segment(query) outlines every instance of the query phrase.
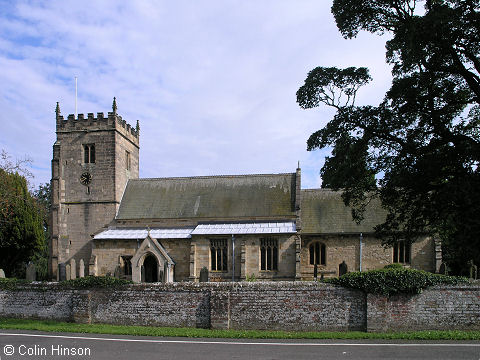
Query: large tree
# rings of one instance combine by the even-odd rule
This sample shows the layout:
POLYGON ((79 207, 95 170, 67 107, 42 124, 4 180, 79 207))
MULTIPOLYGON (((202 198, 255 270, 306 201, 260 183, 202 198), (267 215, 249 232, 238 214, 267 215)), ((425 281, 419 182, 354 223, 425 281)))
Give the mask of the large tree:
POLYGON ((37 276, 37 280, 48 280, 48 264, 49 250, 48 245, 51 243, 49 226, 49 218, 51 206, 51 187, 49 182, 44 184, 40 184, 38 188, 33 191, 33 196, 36 202, 39 214, 42 220, 43 228, 43 240, 31 259, 36 264, 37 276))
POLYGON ((362 30, 378 34, 390 33, 392 38, 386 43, 386 61, 392 65, 393 82, 380 106, 355 106, 354 99, 359 88, 370 80, 367 68, 353 68, 343 69, 319 67, 309 73, 304 85, 297 91, 297 100, 302 108, 316 107, 322 103, 337 108, 336 116, 323 128, 311 135, 307 142, 308 150, 332 147, 332 154, 327 158, 321 171, 323 187, 342 189, 344 202, 353 208, 353 217, 361 222, 364 208, 373 197, 380 198, 387 213, 386 221, 375 229, 388 246, 401 239, 413 241, 421 235, 440 236, 443 241, 444 259, 456 273, 465 272, 467 261, 472 259, 480 266, 480 27, 479 0, 334 0, 332 10, 338 27, 344 38, 353 38, 362 30))
POLYGON ((31 194, 28 188, 25 176, 19 174, 20 170, 23 174, 28 174, 28 170, 24 170, 23 165, 29 162, 24 160, 14 163, 10 162, 8 156, 2 151, 0 161, 0 230, 0 268, 3 268, 7 276, 22 276, 25 271, 25 266, 27 262, 34 260, 35 255, 44 251, 45 243, 45 239, 42 215, 44 211, 37 201, 31 194))

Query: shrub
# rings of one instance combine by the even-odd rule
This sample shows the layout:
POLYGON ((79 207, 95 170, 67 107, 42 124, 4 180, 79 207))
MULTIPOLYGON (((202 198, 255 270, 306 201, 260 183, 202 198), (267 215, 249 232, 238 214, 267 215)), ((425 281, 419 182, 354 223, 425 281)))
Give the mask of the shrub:
POLYGON ((118 279, 114 277, 108 276, 87 276, 87 277, 70 280, 63 281, 59 284, 64 287, 75 288, 107 288, 118 287, 133 283, 132 281, 123 279, 118 279))
POLYGON ((3 290, 11 290, 15 289, 18 285, 22 285, 29 284, 28 280, 23 279, 11 278, 0 278, 0 289, 3 290))
POLYGON ((389 296, 400 293, 413 294, 421 293, 427 287, 440 284, 444 284, 453 285, 468 282, 468 278, 449 276, 434 274, 424 271, 405 268, 400 268, 395 266, 388 268, 363 272, 354 272, 348 273, 338 278, 325 279, 325 282, 361 290, 366 293, 379 294, 389 296))
POLYGON ((384 265, 384 269, 402 269, 405 267, 402 264, 398 263, 391 263, 393 264, 389 264, 385 266, 384 265))

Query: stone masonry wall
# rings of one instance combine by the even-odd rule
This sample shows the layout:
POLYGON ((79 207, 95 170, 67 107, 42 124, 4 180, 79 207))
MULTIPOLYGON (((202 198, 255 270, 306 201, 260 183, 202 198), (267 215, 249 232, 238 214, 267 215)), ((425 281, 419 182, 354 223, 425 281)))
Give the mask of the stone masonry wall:
POLYGON ((475 286, 470 285, 450 287, 433 287, 417 295, 399 295, 388 298, 384 296, 368 295, 367 300, 367 311, 368 315, 367 326, 367 331, 372 332, 393 330, 397 331, 420 330, 480 330, 480 284, 475 286))
POLYGON ((180 327, 192 327, 222 329, 261 329, 311 331, 344 331, 353 330, 386 331, 446 329, 470 329, 480 330, 480 285, 431 288, 418 295, 386 297, 371 295, 366 296, 362 292, 314 282, 226 283, 189 283, 137 284, 114 290, 101 289, 75 290, 62 288, 55 284, 22 286, 15 290, 0 290, 0 317, 35 318, 89 323, 129 324, 180 327))

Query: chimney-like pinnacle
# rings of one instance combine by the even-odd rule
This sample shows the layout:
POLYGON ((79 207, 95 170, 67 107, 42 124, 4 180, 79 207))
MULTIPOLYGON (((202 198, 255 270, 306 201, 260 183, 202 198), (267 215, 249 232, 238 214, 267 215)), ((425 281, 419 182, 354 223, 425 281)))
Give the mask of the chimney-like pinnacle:
POLYGON ((57 118, 60 114, 60 109, 59 102, 56 102, 56 106, 55 110, 56 116, 57 118))
POLYGON ((118 113, 117 112, 117 108, 116 97, 113 98, 112 109, 114 114, 118 113))

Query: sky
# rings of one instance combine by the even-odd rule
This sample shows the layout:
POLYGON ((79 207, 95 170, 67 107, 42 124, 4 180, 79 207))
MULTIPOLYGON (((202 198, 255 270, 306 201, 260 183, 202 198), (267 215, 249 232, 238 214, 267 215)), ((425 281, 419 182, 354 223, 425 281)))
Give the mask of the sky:
POLYGON ((298 161, 302 170, 302 188, 318 188, 321 184, 319 172, 330 149, 307 152, 305 143, 310 135, 324 126, 335 114, 334 110, 325 106, 307 110, 301 109, 296 102, 296 92, 303 83, 309 71, 318 66, 367 66, 374 81, 358 92, 357 105, 377 105, 382 99, 391 82, 390 68, 385 62, 385 38, 365 33, 352 40, 343 39, 330 12, 331 0, 169 0, 27 1, 0 0, 0 148, 15 158, 32 158, 33 186, 50 182, 52 146, 55 141, 55 105, 58 100, 63 117, 75 113, 75 76, 78 80, 78 113, 111 112, 113 96, 117 98, 118 112, 132 126, 140 120, 140 177, 163 177, 282 173, 295 172, 298 161))

